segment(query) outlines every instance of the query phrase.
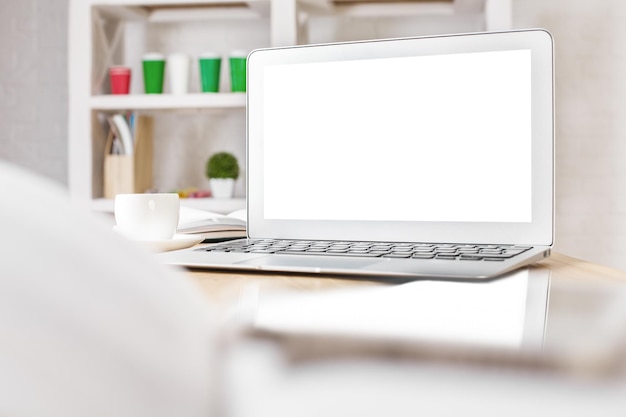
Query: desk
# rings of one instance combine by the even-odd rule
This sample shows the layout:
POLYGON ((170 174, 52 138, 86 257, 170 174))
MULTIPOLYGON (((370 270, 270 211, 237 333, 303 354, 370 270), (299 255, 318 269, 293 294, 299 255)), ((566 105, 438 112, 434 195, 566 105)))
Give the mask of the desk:
MULTIPOLYGON (((282 415, 316 416, 323 415, 393 416, 432 415, 495 416, 562 415, 573 416, 604 415, 622 415, 626 405, 626 379, 622 357, 626 328, 626 303, 623 290, 626 286, 626 273, 559 254, 553 255, 528 269, 535 272, 550 272, 549 308, 545 337, 545 346, 552 346, 559 357, 569 357, 581 366, 572 374, 520 367, 466 363, 461 358, 450 362, 391 358, 387 356, 327 357, 293 362, 283 347, 254 338, 237 343, 228 355, 225 364, 230 413, 234 416, 263 415, 282 415), (598 308, 604 312, 599 315, 590 314, 598 308)), ((210 301, 227 309, 241 303, 250 289, 254 288, 262 298, 283 290, 322 294, 327 290, 357 290, 392 287, 391 285, 354 279, 280 274, 249 274, 194 270, 189 273, 210 301)))
MULTIPOLYGON (((329 277, 321 277, 313 275, 294 275, 274 273, 248 273, 207 270, 191 270, 189 273, 210 302, 226 307, 236 304, 246 288, 252 285, 257 286, 268 292, 288 289, 292 290, 313 291, 352 288, 381 287, 387 284, 365 280, 329 277)), ((614 284, 621 283, 626 285, 626 272, 613 269, 556 253, 531 267, 549 271, 553 283, 562 284, 572 283, 603 284, 614 284)))

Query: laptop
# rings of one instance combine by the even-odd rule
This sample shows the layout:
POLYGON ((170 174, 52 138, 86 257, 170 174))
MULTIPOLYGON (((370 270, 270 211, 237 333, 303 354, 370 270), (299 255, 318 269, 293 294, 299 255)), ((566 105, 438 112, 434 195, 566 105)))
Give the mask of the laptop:
POLYGON ((489 279, 549 256, 554 234, 554 201, 553 45, 551 35, 543 29, 392 39, 260 49, 248 55, 247 130, 247 181, 248 239, 158 255, 163 262, 190 267, 353 275, 383 278, 489 279))

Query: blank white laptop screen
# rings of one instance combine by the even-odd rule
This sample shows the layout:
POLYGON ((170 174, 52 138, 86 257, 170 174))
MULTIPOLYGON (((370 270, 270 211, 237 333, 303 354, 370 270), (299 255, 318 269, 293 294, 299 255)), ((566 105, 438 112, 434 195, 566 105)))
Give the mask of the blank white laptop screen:
POLYGON ((553 48, 551 35, 542 29, 349 42, 254 50, 248 58, 247 125, 247 177, 248 235, 253 238, 358 241, 373 241, 551 245, 553 240, 554 162, 553 48))
POLYGON ((470 222, 498 222, 521 223, 532 221, 531 125, 531 49, 513 50, 290 64, 265 66, 263 79, 265 94, 263 99, 264 113, 264 218, 269 219, 470 222))

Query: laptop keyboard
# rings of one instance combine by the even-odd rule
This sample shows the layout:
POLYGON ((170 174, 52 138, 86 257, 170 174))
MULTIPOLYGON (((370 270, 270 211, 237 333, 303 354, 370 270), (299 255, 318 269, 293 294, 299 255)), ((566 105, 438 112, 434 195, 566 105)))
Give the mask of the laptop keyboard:
POLYGON ((509 245, 438 244, 418 243, 363 242, 341 241, 314 241, 263 239, 243 239, 238 241, 225 242, 198 249, 199 251, 270 254, 324 255, 351 257, 374 257, 404 259, 433 259, 479 261, 503 261, 531 249, 531 246, 509 245))

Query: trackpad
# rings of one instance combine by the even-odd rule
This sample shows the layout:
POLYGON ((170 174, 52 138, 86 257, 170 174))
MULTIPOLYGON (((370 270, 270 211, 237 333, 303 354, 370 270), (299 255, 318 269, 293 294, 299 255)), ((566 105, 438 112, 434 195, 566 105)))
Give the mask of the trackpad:
POLYGON ((308 255, 304 256, 296 255, 274 255, 272 256, 266 256, 240 262, 237 264, 248 265, 256 265, 263 269, 279 269, 300 270, 310 272, 319 272, 339 270, 357 270, 381 261, 377 259, 364 259, 346 258, 326 256, 314 256, 308 255))

